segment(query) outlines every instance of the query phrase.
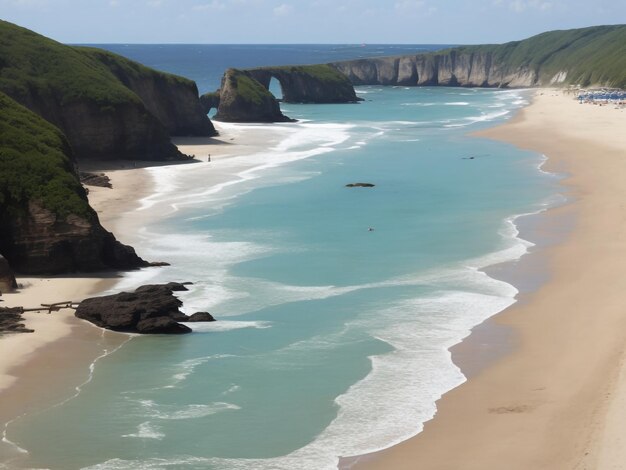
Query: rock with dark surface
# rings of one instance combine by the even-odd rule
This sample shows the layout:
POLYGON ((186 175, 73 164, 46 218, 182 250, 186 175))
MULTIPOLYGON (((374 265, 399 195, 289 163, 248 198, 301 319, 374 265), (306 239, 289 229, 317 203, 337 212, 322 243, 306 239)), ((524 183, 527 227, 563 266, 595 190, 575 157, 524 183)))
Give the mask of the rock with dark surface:
POLYGON ((26 328, 22 321, 22 312, 20 308, 6 308, 0 307, 0 334, 5 333, 32 333, 34 330, 26 328))
POLYGON ((185 321, 190 322, 213 322, 216 320, 215 319, 210 313, 206 312, 197 312, 188 317, 189 318, 185 321))
POLYGON ((110 178, 103 173, 80 172, 79 175, 81 183, 85 185, 91 186, 112 188, 110 178))
POLYGON ((220 102, 220 89, 214 92, 210 92, 200 96, 200 102, 202 106, 204 114, 208 114, 212 109, 218 109, 220 102))
POLYGON ((318 65, 266 67, 242 70, 232 69, 227 70, 222 80, 222 85, 218 92, 206 94, 200 97, 206 113, 216 106, 218 111, 214 119, 219 121, 234 122, 287 122, 292 120, 282 114, 279 103, 269 89, 272 78, 279 80, 283 95, 282 101, 288 103, 354 103, 360 101, 350 81, 334 67, 322 64, 318 65))
POLYGON ((0 294, 13 291, 17 286, 16 280, 12 270, 5 258, 0 254, 0 294))
POLYGON ((253 78, 245 71, 234 69, 228 69, 222 79, 218 112, 213 119, 218 121, 231 122, 291 122, 290 118, 282 114, 278 101, 265 87, 253 78))
POLYGON ((346 187, 352 188, 353 187, 363 187, 368 188, 375 187, 375 185, 371 183, 364 183, 361 182, 357 183, 352 183, 346 184, 346 187))
POLYGON ((340 103, 355 103, 362 100, 356 94, 352 83, 332 66, 324 64, 317 65, 284 66, 276 67, 265 67, 245 70, 268 90, 273 77, 280 83, 283 97, 282 101, 286 103, 313 103, 317 104, 340 103))
POLYGON ((92 322, 98 326, 118 331, 152 334, 160 333, 167 334, 173 334, 190 333, 191 329, 178 323, 178 321, 187 321, 187 317, 178 308, 183 304, 172 292, 187 290, 182 284, 170 283, 171 284, 141 286, 132 293, 124 292, 107 296, 85 299, 78 307, 76 311, 76 317, 92 322))

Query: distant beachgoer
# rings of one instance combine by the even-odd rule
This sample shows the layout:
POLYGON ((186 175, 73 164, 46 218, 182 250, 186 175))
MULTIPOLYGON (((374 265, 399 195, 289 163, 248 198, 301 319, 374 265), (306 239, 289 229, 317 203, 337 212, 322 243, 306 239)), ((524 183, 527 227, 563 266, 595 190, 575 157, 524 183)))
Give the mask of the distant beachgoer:
POLYGON ((208 162, 211 162, 211 156, 209 153, 208 158, 208 162))
POLYGON ((369 227, 368 230, 370 232, 375 230, 371 227, 369 227))

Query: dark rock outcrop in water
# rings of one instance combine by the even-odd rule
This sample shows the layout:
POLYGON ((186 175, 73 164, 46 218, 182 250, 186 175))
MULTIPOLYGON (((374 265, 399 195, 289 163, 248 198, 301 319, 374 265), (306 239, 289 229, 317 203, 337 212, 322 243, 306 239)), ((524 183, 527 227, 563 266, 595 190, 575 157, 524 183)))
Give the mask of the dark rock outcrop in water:
POLYGON ((276 79, 280 84, 283 96, 282 101, 286 103, 313 103, 317 104, 340 103, 355 103, 362 100, 357 97, 351 82, 334 68, 328 65, 316 65, 265 67, 246 70, 251 76, 269 90, 272 77, 276 79))
POLYGON ((12 270, 5 258, 0 254, 0 294, 4 292, 10 292, 17 288, 17 284, 12 270))
POLYGON ((206 113, 215 106, 218 110, 214 120, 230 122, 284 122, 292 120, 281 113, 279 102, 269 90, 271 79, 275 78, 279 81, 283 94, 282 101, 288 103, 354 103, 360 101, 350 81, 330 65, 309 65, 302 66, 267 67, 243 70, 231 69, 227 70, 222 80, 222 85, 218 92, 205 94, 201 98, 206 113))
POLYGON ((626 86, 626 56, 623 46, 626 42, 626 25, 612 25, 543 33, 525 40, 496 45, 462 46, 437 52, 395 57, 384 57, 336 62, 331 65, 357 85, 444 86, 483 87, 517 87, 554 86, 571 84, 583 86, 609 86, 622 88, 626 86))
POLYGON ((352 183, 346 184, 346 187, 350 188, 357 187, 361 187, 368 188, 375 187, 375 185, 371 183, 364 183, 358 182, 360 183, 352 183))
POLYGON ((215 319, 210 313, 206 312, 198 312, 189 316, 189 318, 185 321, 190 322, 211 322, 215 321, 215 319))
POLYGON ((293 120, 282 114, 279 103, 274 96, 247 72, 235 69, 228 69, 222 80, 218 112, 214 118, 218 121, 231 122, 288 122, 293 120))
POLYGON ((0 252, 15 271, 27 274, 51 274, 81 271, 96 271, 108 269, 131 269, 149 265, 136 255, 133 248, 120 243, 100 225, 96 212, 89 206, 85 191, 80 183, 73 162, 71 148, 62 133, 52 125, 0 92, 0 196, 0 252))
POLYGON ((195 83, 184 78, 156 71, 112 53, 92 48, 66 46, 10 23, 0 21, 0 90, 59 128, 66 136, 78 160, 96 159, 181 160, 186 159, 170 141, 170 135, 210 136, 217 134, 202 108, 195 83))
MULTIPOLYGON (((187 316, 178 309, 183 303, 174 296, 174 292, 188 290, 182 283, 170 283, 161 285, 149 285, 140 287, 132 293, 123 292, 118 294, 87 299, 80 303, 76 311, 76 316, 94 323, 98 326, 118 331, 143 333, 148 334, 179 334, 188 333, 193 330, 178 322, 190 320, 187 316)), ((197 320, 198 321, 214 321, 208 320, 197 320)))

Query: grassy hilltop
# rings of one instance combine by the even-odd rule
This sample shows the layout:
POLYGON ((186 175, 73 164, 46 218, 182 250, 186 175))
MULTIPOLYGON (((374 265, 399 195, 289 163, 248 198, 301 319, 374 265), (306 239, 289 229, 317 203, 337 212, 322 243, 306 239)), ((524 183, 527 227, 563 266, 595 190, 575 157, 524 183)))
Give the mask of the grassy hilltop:
POLYGON ((541 79, 548 82, 560 72, 567 71, 567 76, 563 82, 569 84, 578 84, 582 86, 601 85, 626 89, 626 25, 617 25, 613 26, 598 26, 579 29, 552 31, 540 34, 524 40, 498 45, 464 46, 444 51, 448 53, 455 51, 459 54, 468 53, 492 53, 493 61, 508 68, 525 67, 537 71, 541 79))

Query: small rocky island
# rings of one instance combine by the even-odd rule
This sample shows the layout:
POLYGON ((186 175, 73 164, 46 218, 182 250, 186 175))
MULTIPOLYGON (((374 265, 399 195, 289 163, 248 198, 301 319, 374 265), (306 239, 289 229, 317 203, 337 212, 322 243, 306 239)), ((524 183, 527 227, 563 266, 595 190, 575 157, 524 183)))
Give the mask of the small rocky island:
POLYGON ((375 184, 370 183, 358 182, 356 183, 351 183, 344 185, 349 188, 359 187, 368 188, 375 187, 375 184))
POLYGON ((190 283, 181 283, 171 282, 166 284, 141 286, 131 293, 123 292, 117 294, 86 299, 80 303, 75 313, 76 317, 86 320, 98 326, 116 331, 149 334, 183 334, 192 332, 192 329, 179 322, 210 322, 215 320, 208 312, 199 312, 189 316, 180 311, 183 302, 175 296, 173 292, 187 291, 186 286, 190 283))

